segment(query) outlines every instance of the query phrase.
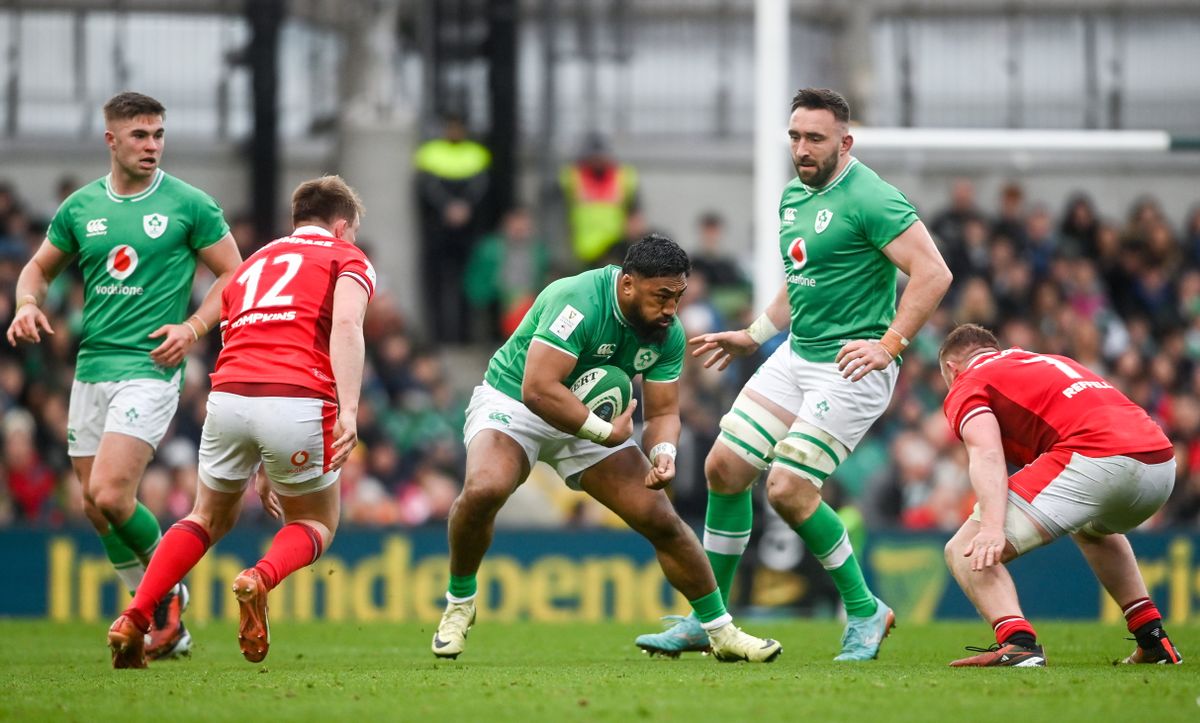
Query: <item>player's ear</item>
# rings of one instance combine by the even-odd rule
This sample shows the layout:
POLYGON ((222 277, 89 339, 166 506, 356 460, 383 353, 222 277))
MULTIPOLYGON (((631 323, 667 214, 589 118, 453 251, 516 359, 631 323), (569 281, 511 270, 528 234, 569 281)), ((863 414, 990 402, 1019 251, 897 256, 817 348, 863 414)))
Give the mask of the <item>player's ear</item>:
POLYGON ((626 294, 631 294, 635 284, 635 278, 630 273, 622 273, 620 283, 622 292, 626 294))
POLYGON ((341 239, 345 237, 346 231, 350 224, 346 219, 338 218, 333 223, 331 230, 335 238, 341 239))

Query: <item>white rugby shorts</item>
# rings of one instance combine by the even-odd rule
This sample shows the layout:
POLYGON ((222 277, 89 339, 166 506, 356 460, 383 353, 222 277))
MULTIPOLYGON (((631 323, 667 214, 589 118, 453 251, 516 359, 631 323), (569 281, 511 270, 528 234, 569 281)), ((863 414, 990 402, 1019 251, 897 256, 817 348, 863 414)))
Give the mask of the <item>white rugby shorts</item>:
POLYGON ((337 418, 337 404, 321 399, 288 397, 254 397, 214 391, 209 396, 199 451, 199 477, 203 484, 216 491, 234 493, 242 491, 261 463, 276 493, 285 496, 297 496, 325 490, 337 481, 341 471, 326 471, 326 461, 332 458, 333 429, 337 418))
MULTIPOLYGON (((1014 475, 1010 482, 1005 523, 1005 536, 1020 555, 1059 537, 1081 531, 1094 536, 1125 532, 1137 527, 1161 507, 1170 495, 1175 482, 1176 464, 1174 459, 1152 465, 1124 456, 1094 458, 1067 451, 1053 451, 1041 456, 1014 475), (1043 477, 1036 494, 1030 495, 1012 488, 1013 482, 1028 481, 1043 477)), ((980 511, 977 503, 970 519, 980 521, 980 511)))
POLYGON ((177 371, 171 380, 141 379, 91 383, 74 380, 69 400, 68 417, 68 455, 72 457, 90 457, 96 454, 103 434, 109 432, 124 434, 143 440, 156 449, 166 432, 177 409, 180 391, 181 371, 177 371))
POLYGON ((630 447, 637 447, 636 443, 631 439, 615 447, 606 447, 595 442, 579 438, 556 429, 526 407, 522 402, 515 400, 485 383, 475 387, 468 407, 464 432, 464 442, 468 448, 476 435, 486 429, 499 431, 517 442, 525 452, 530 468, 539 460, 550 465, 566 482, 569 487, 578 490, 582 473, 610 455, 630 447))
POLYGON ((844 378, 836 363, 818 363, 805 360, 793 351, 789 342, 785 340, 759 368, 744 387, 796 414, 797 418, 824 431, 853 451, 872 425, 888 408, 897 379, 899 367, 895 361, 882 370, 872 371, 856 383, 844 378))

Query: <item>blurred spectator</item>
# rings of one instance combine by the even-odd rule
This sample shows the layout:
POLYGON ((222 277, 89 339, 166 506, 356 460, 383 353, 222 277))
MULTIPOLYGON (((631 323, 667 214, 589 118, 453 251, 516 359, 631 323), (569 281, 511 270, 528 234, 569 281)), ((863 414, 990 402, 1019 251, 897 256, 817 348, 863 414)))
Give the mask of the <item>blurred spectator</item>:
MULTIPOLYGON (((576 260, 586 268, 599 263, 625 235, 628 217, 639 210, 637 173, 632 166, 618 163, 604 138, 596 133, 586 138, 578 159, 561 170, 560 179, 572 249, 576 260)), ((637 239, 642 234, 632 234, 637 239)))
POLYGON ((504 215, 499 230, 484 237, 472 252, 466 268, 463 291, 473 312, 471 316, 487 324, 482 334, 473 334, 474 338, 492 342, 506 339, 513 333, 536 296, 546 285, 550 272, 550 256, 548 247, 543 240, 535 236, 534 222, 528 208, 519 206, 511 209, 504 215))
POLYGON ((747 312, 752 296, 752 287, 735 256, 723 248, 726 231, 725 219, 715 211, 706 211, 698 220, 698 244, 691 256, 693 271, 703 275, 711 303, 721 314, 729 318, 737 319, 747 312))
POLYGON ((45 523, 51 521, 51 500, 55 491, 55 473, 41 459, 34 444, 35 429, 33 415, 22 409, 14 409, 4 415, 2 424, 3 448, 5 463, 4 474, 8 495, 17 519, 28 522, 45 523))
POLYGON ((1000 194, 1000 203, 998 215, 992 227, 993 233, 1005 236, 1013 241, 1019 252, 1023 253, 1026 245, 1025 218, 1025 196, 1024 191, 1020 185, 1014 182, 1008 182, 1002 188, 1000 194))
POLYGON ((950 206, 935 216, 930 225, 930 229, 945 257, 947 249, 964 247, 966 226, 969 221, 984 222, 984 216, 977 206, 974 184, 967 178, 955 179, 951 187, 950 206))
POLYGON ((1065 254, 1075 257, 1095 258, 1099 253, 1097 237, 1100 225, 1097 214, 1090 197, 1082 193, 1077 193, 1069 199, 1059 227, 1059 235, 1065 254))
POLYGON ((431 338, 444 343, 461 343, 467 341, 468 327, 467 307, 462 294, 463 277, 467 262, 483 226, 483 204, 488 188, 488 170, 491 164, 491 152, 482 145, 469 139, 464 118, 448 114, 443 120, 442 136, 425 142, 416 150, 417 191, 422 233, 421 271, 424 284, 424 296, 431 338))

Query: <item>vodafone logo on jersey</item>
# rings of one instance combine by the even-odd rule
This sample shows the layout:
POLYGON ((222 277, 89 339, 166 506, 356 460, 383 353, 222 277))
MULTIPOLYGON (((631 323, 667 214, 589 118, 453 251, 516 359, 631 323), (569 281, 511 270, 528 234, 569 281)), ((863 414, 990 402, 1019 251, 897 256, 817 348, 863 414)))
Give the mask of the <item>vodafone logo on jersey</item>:
POLYGON ((106 264, 108 274, 113 278, 120 281, 126 279, 133 274, 138 265, 138 254, 133 247, 126 245, 117 245, 109 252, 106 264))
POLYGON ((807 264, 807 253, 805 239, 802 237, 796 237, 789 246, 788 251, 788 255, 792 262, 794 270, 800 270, 807 264))

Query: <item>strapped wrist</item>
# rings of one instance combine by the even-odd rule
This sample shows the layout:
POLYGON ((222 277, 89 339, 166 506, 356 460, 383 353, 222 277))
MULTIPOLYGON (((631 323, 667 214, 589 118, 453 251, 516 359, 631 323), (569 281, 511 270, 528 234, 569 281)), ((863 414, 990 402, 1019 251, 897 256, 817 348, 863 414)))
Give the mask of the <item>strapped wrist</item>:
POLYGON ((662 454, 665 454, 673 460, 677 458, 677 449, 675 445, 669 442, 660 442, 651 449, 648 456, 652 463, 656 462, 657 457, 662 454))
POLYGON ((24 294, 19 297, 15 307, 14 312, 25 306, 31 305, 36 306, 40 306, 40 305, 36 296, 32 294, 24 294))
POLYGON ((599 443, 603 443, 611 436, 613 428, 612 424, 602 419, 593 412, 589 412, 588 416, 581 427, 576 434, 577 437, 590 440, 599 443))
POLYGON ((772 338, 781 331, 771 320, 765 311, 749 325, 745 330, 756 344, 761 345, 772 338))
POLYGON ((893 359, 899 356, 910 344, 910 340, 905 337, 894 329, 889 327, 884 336, 879 340, 879 344, 891 355, 893 359))

